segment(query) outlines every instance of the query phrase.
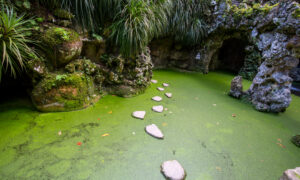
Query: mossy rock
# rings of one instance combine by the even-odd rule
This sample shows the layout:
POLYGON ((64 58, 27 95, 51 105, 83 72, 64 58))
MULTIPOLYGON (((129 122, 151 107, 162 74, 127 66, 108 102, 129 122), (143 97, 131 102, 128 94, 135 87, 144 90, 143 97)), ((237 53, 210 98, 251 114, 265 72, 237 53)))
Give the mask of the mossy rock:
POLYGON ((56 27, 54 26, 45 31, 45 32, 42 37, 43 42, 44 42, 47 47, 47 56, 52 62, 55 67, 59 67, 64 65, 75 59, 81 54, 82 46, 82 42, 79 35, 73 30, 66 28, 60 27, 56 27))
POLYGON ((94 94, 94 86, 93 82, 91 78, 81 73, 75 73, 71 74, 49 74, 41 81, 34 88, 32 92, 32 98, 33 102, 37 109, 44 112, 63 111, 68 111, 82 109, 87 107, 98 99, 98 96, 94 94))
POLYGON ((65 66, 65 70, 70 73, 79 72, 77 71, 85 73, 87 75, 92 75, 96 72, 97 68, 96 64, 87 59, 78 59, 71 62, 65 66))
POLYGON ((70 20, 75 17, 74 16, 74 15, 68 11, 67 11, 63 9, 56 9, 54 12, 54 14, 57 18, 70 20))

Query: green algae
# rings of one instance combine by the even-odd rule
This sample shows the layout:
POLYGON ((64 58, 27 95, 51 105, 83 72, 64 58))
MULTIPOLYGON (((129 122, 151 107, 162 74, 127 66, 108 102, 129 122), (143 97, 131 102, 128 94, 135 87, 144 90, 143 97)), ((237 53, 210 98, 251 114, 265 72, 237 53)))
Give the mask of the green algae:
MULTIPOLYGON (((228 74, 213 72, 207 75, 195 73, 181 73, 169 71, 154 71, 154 79, 158 80, 159 84, 153 84, 141 95, 131 98, 122 98, 114 96, 105 96, 96 104, 92 107, 79 111, 56 113, 38 113, 29 106, 18 105, 14 107, 12 102, 0 105, 0 173, 1 179, 150 179, 164 179, 160 172, 160 165, 164 160, 176 159, 183 165, 187 173, 187 179, 220 179, 224 180, 245 179, 278 179, 284 170, 299 166, 300 149, 290 142, 290 138, 299 132, 300 122, 299 115, 300 97, 293 96, 291 107, 283 114, 268 114, 255 111, 252 106, 227 96, 233 76, 228 74), (163 132, 166 138, 162 141, 157 140, 144 133, 144 127, 154 122, 163 132), (160 92, 155 89, 163 82, 171 83, 165 90, 173 93, 173 98, 168 99, 160 92), (129 115, 136 110, 147 110, 145 121, 134 119, 129 115), (163 104, 168 110, 161 114, 151 112, 151 106, 163 104), (164 98, 161 103, 154 102, 149 99, 157 94, 164 98), (77 142, 82 142, 81 146, 77 146, 77 142), (106 132, 110 136, 103 137, 106 132), (232 117, 233 112, 237 117, 232 117), (63 133, 59 136, 59 131, 63 133)), ((250 87, 250 81, 244 81, 244 87, 250 87)))

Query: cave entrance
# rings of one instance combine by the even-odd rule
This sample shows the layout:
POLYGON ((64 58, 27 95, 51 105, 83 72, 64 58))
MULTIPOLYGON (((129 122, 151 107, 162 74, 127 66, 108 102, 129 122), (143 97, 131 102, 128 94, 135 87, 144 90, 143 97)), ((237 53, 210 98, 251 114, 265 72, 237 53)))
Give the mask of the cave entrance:
POLYGON ((30 102, 30 98, 29 96, 28 89, 31 89, 30 83, 29 79, 25 73, 21 74, 18 74, 16 78, 12 77, 9 72, 7 73, 2 75, 1 81, 0 84, 0 102, 1 104, 9 102, 12 102, 12 100, 25 100, 29 102, 30 102))
POLYGON ((245 52, 245 48, 248 44, 247 41, 240 39, 235 38, 231 38, 224 41, 222 47, 219 49, 217 57, 216 56, 218 63, 216 64, 219 64, 213 68, 216 70, 222 70, 230 72, 236 74, 238 74, 241 68, 243 67, 246 54, 245 52))
POLYGON ((291 71, 290 76, 292 77, 293 81, 292 85, 291 90, 292 93, 298 96, 300 96, 300 60, 299 58, 299 62, 298 66, 291 71))

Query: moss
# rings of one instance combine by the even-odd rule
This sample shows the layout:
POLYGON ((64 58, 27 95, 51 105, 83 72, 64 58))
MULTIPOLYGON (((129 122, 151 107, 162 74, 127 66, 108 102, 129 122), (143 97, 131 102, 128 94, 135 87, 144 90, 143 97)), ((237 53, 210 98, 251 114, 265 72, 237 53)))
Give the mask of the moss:
POLYGON ((79 71, 84 73, 88 75, 92 75, 96 70, 97 69, 96 64, 91 62, 90 60, 86 59, 78 59, 74 61, 65 66, 66 71, 70 72, 71 73, 76 72, 74 71, 79 71))
POLYGON ((69 20, 75 17, 74 16, 72 13, 71 13, 65 10, 61 9, 57 9, 54 11, 54 15, 59 18, 64 19, 69 19, 69 20))
POLYGON ((71 42, 78 41, 80 38, 78 34, 73 30, 65 28, 59 27, 52 27, 47 30, 42 38, 43 38, 43 41, 52 46, 54 46, 62 44, 67 42, 71 42))
POLYGON ((56 74, 52 73, 47 75, 34 89, 32 95, 33 93, 33 98, 34 102, 39 110, 44 111, 67 111, 79 109, 86 107, 97 99, 98 96, 94 95, 94 85, 91 77, 86 76, 82 73, 62 74, 56 74))
POLYGON ((41 85, 42 89, 46 92, 52 89, 53 88, 63 85, 73 85, 76 87, 81 86, 85 77, 81 74, 79 73, 75 73, 73 74, 64 74, 60 75, 54 74, 48 74, 41 85))
POLYGON ((40 23, 44 22, 44 18, 43 17, 40 17, 36 18, 36 20, 39 24, 40 23))
POLYGON ((230 6, 230 9, 233 14, 235 18, 235 19, 239 19, 239 18, 244 16, 245 17, 250 17, 255 13, 261 13, 266 14, 270 12, 271 10, 279 5, 279 3, 273 5, 269 5, 267 2, 265 5, 262 5, 258 3, 254 3, 252 6, 248 5, 247 7, 238 7, 235 5, 230 6))
POLYGON ((299 5, 298 7, 292 14, 294 18, 300 18, 300 10, 299 5))

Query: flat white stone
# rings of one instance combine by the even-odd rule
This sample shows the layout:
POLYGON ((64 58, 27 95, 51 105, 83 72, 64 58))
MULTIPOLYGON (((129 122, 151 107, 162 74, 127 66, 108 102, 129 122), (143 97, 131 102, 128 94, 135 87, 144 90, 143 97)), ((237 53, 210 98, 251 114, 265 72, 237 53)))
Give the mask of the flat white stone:
POLYGON ((164 137, 163 133, 161 131, 155 124, 151 124, 151 125, 146 126, 145 131, 150 135, 154 137, 159 139, 163 139, 164 137))
POLYGON ((162 101, 162 98, 158 96, 154 96, 156 97, 152 97, 152 100, 159 102, 162 101))
POLYGON ((160 87, 156 88, 160 91, 164 91, 165 89, 160 87))
POLYGON ((155 84, 159 81, 153 79, 153 80, 150 81, 155 84))
POLYGON ((161 84, 165 87, 168 87, 170 85, 166 83, 161 84))
POLYGON ((169 99, 170 98, 172 97, 172 93, 165 93, 165 97, 166 95, 169 99))
POLYGON ((139 119, 144 119, 146 112, 144 111, 136 111, 132 113, 132 116, 139 119))
POLYGON ((157 105, 159 106, 153 106, 152 109, 154 112, 159 112, 159 113, 163 112, 164 109, 162 105, 157 105))
POLYGON ((172 180, 184 180, 186 176, 185 170, 183 168, 180 163, 176 160, 172 160, 168 161, 165 161, 161 166, 161 171, 166 178, 172 180))

